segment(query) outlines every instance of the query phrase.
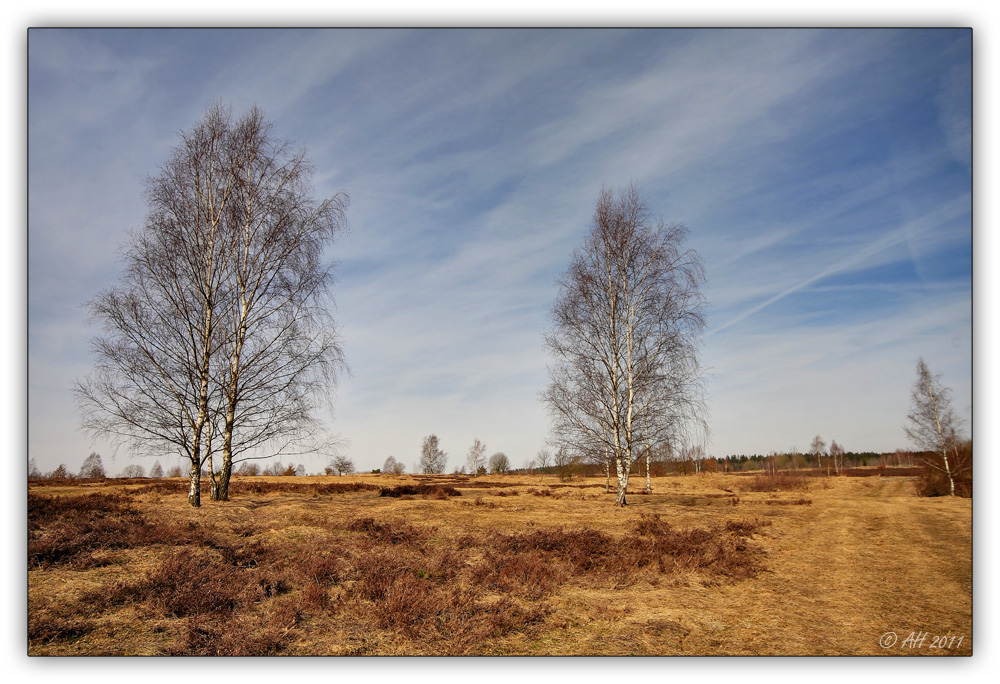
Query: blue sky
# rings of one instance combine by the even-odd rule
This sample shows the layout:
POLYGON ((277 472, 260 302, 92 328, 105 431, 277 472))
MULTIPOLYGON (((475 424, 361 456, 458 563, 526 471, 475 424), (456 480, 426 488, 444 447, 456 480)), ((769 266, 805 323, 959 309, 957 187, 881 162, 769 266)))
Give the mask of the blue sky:
POLYGON ((889 450, 908 446, 902 431, 918 356, 953 389, 955 408, 969 420, 972 401, 972 307, 971 32, 964 30, 584 30, 172 30, 33 30, 28 40, 28 452, 44 471, 63 463, 76 470, 92 449, 104 454, 113 472, 132 461, 124 451, 110 464, 111 446, 79 433, 71 386, 89 370, 91 328, 81 305, 117 279, 117 246, 143 218, 142 183, 215 98, 231 104, 236 113, 261 105, 280 135, 306 147, 316 165, 316 196, 349 193, 351 229, 328 254, 337 261, 336 312, 351 373, 338 384, 333 423, 359 468, 371 470, 391 455, 413 468, 424 435, 437 433, 452 468, 462 464, 475 437, 521 466, 545 443, 548 422, 537 396, 548 380, 542 339, 559 276, 584 235, 601 185, 637 184, 655 213, 685 224, 708 272, 705 344, 712 455, 806 448, 816 433, 851 450, 889 450))

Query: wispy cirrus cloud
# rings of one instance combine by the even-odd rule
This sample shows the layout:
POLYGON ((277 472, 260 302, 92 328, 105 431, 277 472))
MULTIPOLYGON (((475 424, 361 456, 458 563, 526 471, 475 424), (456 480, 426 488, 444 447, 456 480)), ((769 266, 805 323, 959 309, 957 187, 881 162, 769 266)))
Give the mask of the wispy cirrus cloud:
POLYGON ((708 271, 709 325, 703 360, 715 370, 709 384, 715 454, 789 446, 788 422, 814 434, 835 414, 837 440, 859 448, 895 448, 901 439, 895 427, 916 356, 923 355, 968 397, 970 265, 967 69, 970 41, 961 31, 680 30, 74 31, 33 32, 29 52, 29 346, 32 407, 28 449, 50 470, 68 453, 84 455, 67 386, 87 369, 88 330, 79 304, 115 280, 114 246, 142 219, 141 179, 165 159, 178 131, 191 126, 211 100, 230 101, 237 112, 257 103, 275 121, 276 133, 308 148, 316 166, 316 194, 349 193, 351 229, 328 254, 338 261, 337 312, 352 373, 338 387, 334 428, 350 439, 359 468, 378 467, 389 453, 409 463, 423 435, 437 431, 455 466, 476 436, 522 465, 545 442, 547 421, 536 397, 547 381, 542 339, 558 276, 587 229, 599 187, 636 181, 654 212, 687 224, 708 271), (878 384, 877 401, 862 416, 853 383, 878 384), (745 405, 766 405, 776 418, 759 426, 744 416, 745 405))

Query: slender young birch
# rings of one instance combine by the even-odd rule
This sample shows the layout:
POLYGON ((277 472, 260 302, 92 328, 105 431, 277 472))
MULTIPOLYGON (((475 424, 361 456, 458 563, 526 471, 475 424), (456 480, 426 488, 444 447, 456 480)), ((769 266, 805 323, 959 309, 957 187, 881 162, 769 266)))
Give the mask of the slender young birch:
POLYGON ((473 477, 477 476, 480 467, 485 465, 485 455, 487 447, 477 438, 471 446, 467 455, 467 462, 470 468, 471 473, 473 477))
POLYGON ((919 458, 926 466, 943 473, 949 479, 949 496, 955 496, 954 480, 966 464, 956 467, 955 459, 948 456, 951 451, 957 452, 960 440, 959 432, 963 423, 951 407, 951 390, 941 384, 940 375, 933 375, 921 357, 917 363, 917 379, 911 391, 911 409, 907 417, 909 423, 903 428, 906 435, 920 448, 931 452, 933 456, 919 458))

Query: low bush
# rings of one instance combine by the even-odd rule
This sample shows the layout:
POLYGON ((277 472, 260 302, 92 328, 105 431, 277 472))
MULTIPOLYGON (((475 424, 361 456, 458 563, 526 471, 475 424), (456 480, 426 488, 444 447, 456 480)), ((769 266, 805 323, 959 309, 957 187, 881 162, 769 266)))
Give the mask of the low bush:
MULTIPOLYGON (((919 478, 916 483, 917 496, 928 497, 950 496, 950 487, 947 475, 941 471, 927 467, 921 469, 919 478)), ((972 482, 971 477, 956 477, 954 481, 955 495, 959 497, 972 498, 972 482)))
POLYGON ((153 569, 137 580, 118 580, 106 588, 85 593, 81 600, 102 606, 129 603, 148 603, 157 613, 171 617, 181 617, 214 613, 230 613, 237 608, 249 605, 264 596, 264 589, 245 575, 241 575, 239 569, 205 553, 197 553, 190 549, 181 549, 170 554, 153 569))
POLYGON ((346 525, 346 529, 358 532, 364 532, 368 537, 381 543, 395 545, 423 539, 427 535, 422 531, 408 523, 398 522, 379 522, 370 517, 355 519, 346 525))
POLYGON ((50 615, 46 614, 42 615, 29 611, 28 616, 28 638, 30 643, 43 644, 64 641, 72 641, 86 635, 94 629, 95 625, 93 621, 81 618, 50 615))
POLYGON ((202 617, 192 618, 185 626, 178 640, 167 649, 167 655, 204 656, 266 656, 279 655, 286 649, 291 635, 290 630, 300 618, 294 609, 286 608, 265 616, 243 615, 232 618, 202 617))
POLYGON ((127 548, 142 542, 148 535, 143 517, 138 510, 131 506, 127 496, 116 494, 93 494, 77 497, 47 497, 29 493, 28 508, 28 566, 47 566, 65 563, 81 568, 102 564, 92 556, 92 552, 99 549, 127 548))

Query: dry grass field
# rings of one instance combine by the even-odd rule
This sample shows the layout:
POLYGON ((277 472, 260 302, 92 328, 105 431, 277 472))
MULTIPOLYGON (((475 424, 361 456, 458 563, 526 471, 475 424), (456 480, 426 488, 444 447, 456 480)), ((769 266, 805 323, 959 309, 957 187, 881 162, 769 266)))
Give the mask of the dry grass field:
POLYGON ((28 653, 34 655, 217 654, 357 655, 448 654, 482 655, 971 655, 972 569, 971 500, 915 497, 913 480, 905 477, 766 478, 743 475, 705 474, 696 476, 655 478, 653 495, 630 494, 628 507, 616 510, 601 478, 560 482, 555 476, 235 478, 231 501, 188 508, 185 481, 171 480, 31 483, 28 495, 28 653))

